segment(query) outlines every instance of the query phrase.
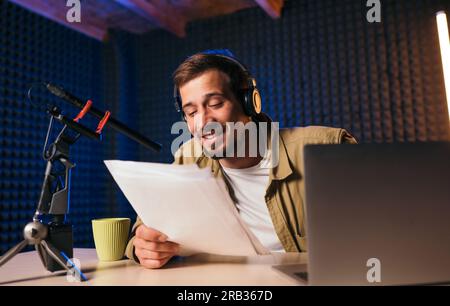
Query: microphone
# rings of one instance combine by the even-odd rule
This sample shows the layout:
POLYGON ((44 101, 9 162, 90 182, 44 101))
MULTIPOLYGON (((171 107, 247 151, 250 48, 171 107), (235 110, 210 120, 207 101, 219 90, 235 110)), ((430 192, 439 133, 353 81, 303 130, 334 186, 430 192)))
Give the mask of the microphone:
MULTIPOLYGON (((110 116, 106 124, 111 127, 115 130, 119 132, 147 148, 154 150, 158 152, 162 149, 162 145, 151 140, 139 133, 131 129, 124 124, 114 118, 110 116)), ((58 86, 54 85, 48 82, 45 86, 52 94, 60 98, 81 109, 83 109, 85 102, 58 86)), ((105 112, 96 108, 91 106, 88 112, 99 119, 101 119, 105 116, 105 112)))

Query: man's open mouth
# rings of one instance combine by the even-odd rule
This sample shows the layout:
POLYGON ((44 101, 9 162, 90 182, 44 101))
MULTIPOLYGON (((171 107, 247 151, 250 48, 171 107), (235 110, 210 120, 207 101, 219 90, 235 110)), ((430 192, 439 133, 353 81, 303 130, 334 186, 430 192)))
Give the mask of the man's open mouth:
POLYGON ((207 133, 203 133, 202 135, 202 139, 210 140, 215 139, 218 137, 222 136, 224 134, 221 132, 216 133, 216 132, 217 131, 213 130, 207 133))

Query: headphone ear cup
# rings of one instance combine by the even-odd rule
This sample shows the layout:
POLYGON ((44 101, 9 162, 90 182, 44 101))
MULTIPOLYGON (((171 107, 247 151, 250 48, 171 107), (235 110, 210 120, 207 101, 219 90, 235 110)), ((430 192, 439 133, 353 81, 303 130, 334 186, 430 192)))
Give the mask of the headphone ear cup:
POLYGON ((256 86, 256 81, 254 78, 250 77, 248 80, 248 88, 245 92, 245 98, 244 103, 245 101, 245 107, 247 114, 248 115, 253 117, 258 115, 261 113, 262 107, 262 103, 260 94, 256 86))
POLYGON ((244 111, 245 115, 250 116, 252 115, 251 101, 250 100, 249 92, 250 91, 246 90, 242 92, 241 100, 241 104, 244 111))
POLYGON ((249 116, 253 116, 257 115, 261 113, 262 106, 261 99, 259 92, 257 88, 255 88, 245 91, 245 92, 243 96, 244 108, 245 113, 249 116))
POLYGON ((251 98, 252 104, 252 108, 255 115, 257 115, 261 113, 262 109, 262 102, 260 94, 257 88, 254 88, 252 91, 252 100, 251 98))

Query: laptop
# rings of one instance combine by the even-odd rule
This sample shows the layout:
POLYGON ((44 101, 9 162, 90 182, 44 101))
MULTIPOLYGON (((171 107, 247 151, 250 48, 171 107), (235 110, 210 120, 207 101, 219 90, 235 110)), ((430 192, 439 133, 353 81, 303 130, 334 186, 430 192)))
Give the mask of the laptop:
POLYGON ((289 265, 273 266, 278 270, 311 285, 397 285, 450 284, 450 142, 430 143, 376 144, 342 145, 307 145, 304 150, 304 161, 306 216, 306 226, 308 246, 308 265, 289 265))

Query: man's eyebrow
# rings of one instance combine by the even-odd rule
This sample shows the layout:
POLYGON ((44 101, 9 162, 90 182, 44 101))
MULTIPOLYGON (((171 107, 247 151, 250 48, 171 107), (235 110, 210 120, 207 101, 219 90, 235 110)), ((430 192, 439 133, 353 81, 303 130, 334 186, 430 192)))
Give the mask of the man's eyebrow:
POLYGON ((224 94, 220 92, 213 92, 211 93, 205 94, 204 97, 204 101, 212 97, 213 96, 218 96, 225 97, 225 94, 224 94))
MULTIPOLYGON (((211 98, 211 97, 216 96, 226 97, 226 95, 221 92, 210 92, 212 93, 208 93, 203 96, 203 100, 202 102, 206 101, 211 98)), ((182 106, 182 109, 184 109, 188 107, 195 106, 193 102, 188 102, 182 106)))
POLYGON ((186 104, 182 106, 182 109, 184 109, 191 106, 194 106, 192 102, 190 102, 186 103, 186 104))

